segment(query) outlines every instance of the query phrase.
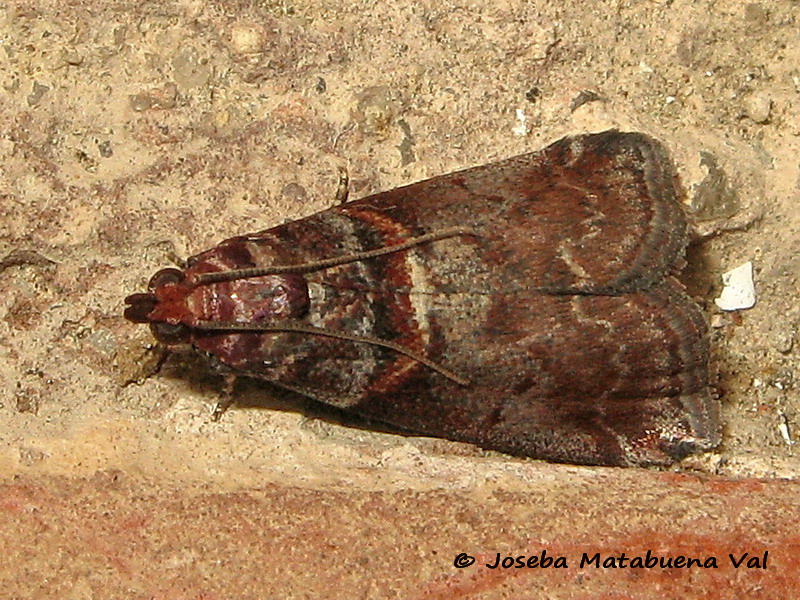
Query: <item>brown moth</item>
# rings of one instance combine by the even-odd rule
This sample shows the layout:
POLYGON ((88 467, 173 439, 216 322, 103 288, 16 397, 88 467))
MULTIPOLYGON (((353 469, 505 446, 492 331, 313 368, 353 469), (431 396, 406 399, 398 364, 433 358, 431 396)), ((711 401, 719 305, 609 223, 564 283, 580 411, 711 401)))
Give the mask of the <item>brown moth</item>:
POLYGON ((469 442, 506 453, 562 462, 611 465, 668 464, 693 452, 710 449, 720 442, 717 402, 709 395, 707 329, 702 312, 676 279, 688 237, 673 167, 662 145, 643 134, 608 132, 564 138, 543 150, 412 184, 342 205, 260 232, 232 238, 189 259, 187 268, 159 270, 150 281, 149 292, 129 295, 125 315, 132 322, 149 323, 155 338, 167 343, 190 343, 237 373, 270 381, 323 402, 415 433, 469 442))

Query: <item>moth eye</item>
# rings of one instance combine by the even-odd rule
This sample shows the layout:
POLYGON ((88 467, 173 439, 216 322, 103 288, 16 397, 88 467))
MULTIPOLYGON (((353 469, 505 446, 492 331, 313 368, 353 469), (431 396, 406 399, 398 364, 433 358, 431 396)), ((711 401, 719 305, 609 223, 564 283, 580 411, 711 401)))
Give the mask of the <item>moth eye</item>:
POLYGON ((148 284, 149 290, 154 290, 165 285, 182 283, 185 279, 185 275, 183 271, 175 268, 165 268, 155 273, 151 278, 148 284))
POLYGON ((171 324, 162 322, 150 323, 150 329, 153 335, 157 340, 169 344, 176 344, 190 341, 191 333, 191 328, 184 324, 171 324))

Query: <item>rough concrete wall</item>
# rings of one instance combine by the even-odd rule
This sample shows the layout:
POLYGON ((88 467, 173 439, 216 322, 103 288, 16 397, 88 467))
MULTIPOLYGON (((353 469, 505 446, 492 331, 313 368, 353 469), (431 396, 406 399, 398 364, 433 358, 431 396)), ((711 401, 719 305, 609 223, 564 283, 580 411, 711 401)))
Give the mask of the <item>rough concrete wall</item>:
POLYGON ((0 566, 0 579, 9 597, 51 597, 71 589, 75 597, 534 597, 688 597, 787 597, 796 565, 795 502, 800 464, 791 442, 798 419, 797 282, 800 251, 798 180, 800 61, 797 2, 474 2, 120 3, 98 1, 8 3, 0 27, 0 464, 0 536, 15 557, 0 566), (725 430, 720 450, 688 460, 673 473, 555 466, 488 453, 460 444, 341 427, 341 416, 250 381, 236 387, 237 408, 212 424, 208 415, 222 385, 190 354, 156 349, 147 330, 121 319, 121 298, 140 289, 154 271, 236 234, 263 229, 325 208, 334 203, 340 167, 349 171, 352 198, 541 147, 563 135, 609 128, 644 131, 664 141, 676 157, 702 241, 691 249, 687 282, 713 323, 715 387, 722 399, 725 430), (574 558, 567 570, 454 569, 455 553, 533 555, 543 549, 575 558, 588 551, 719 557, 720 569, 580 570, 574 558), (752 310, 723 314, 714 307, 720 273, 751 259, 754 263, 759 303, 752 310), (727 554, 770 552, 768 569, 732 569, 727 554))

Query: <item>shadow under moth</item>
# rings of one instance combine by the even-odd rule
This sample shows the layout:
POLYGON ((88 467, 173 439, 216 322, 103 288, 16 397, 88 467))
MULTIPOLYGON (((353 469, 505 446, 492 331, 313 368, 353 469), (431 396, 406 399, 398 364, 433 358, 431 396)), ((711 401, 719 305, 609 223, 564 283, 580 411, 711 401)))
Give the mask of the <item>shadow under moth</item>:
POLYGON ((608 132, 564 138, 541 151, 437 177, 350 202, 262 232, 234 237, 189 259, 185 269, 162 269, 151 278, 148 292, 127 296, 126 319, 149 324, 156 339, 169 344, 188 342, 238 374, 266 380, 337 407, 413 433, 467 442, 506 453, 561 462, 603 465, 665 465, 720 442, 718 404, 709 392, 707 327, 702 312, 674 276, 683 267, 688 228, 672 163, 661 144, 641 133, 608 132))

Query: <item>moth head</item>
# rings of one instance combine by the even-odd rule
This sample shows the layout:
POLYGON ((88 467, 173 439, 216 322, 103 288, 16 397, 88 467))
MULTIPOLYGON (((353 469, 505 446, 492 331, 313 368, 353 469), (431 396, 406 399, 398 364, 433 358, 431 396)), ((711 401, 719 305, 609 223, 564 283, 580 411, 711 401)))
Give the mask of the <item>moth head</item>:
POLYGON ((190 341, 191 329, 185 322, 185 308, 180 309, 191 288, 184 284, 186 279, 184 272, 174 268, 166 268, 155 273, 148 283, 148 292, 132 294, 125 298, 126 307, 124 313, 124 317, 133 323, 148 323, 153 335, 157 340, 169 344, 176 344, 190 341))
POLYGON ((307 282, 302 274, 292 273, 253 275, 238 270, 222 271, 206 271, 204 265, 192 265, 186 272, 173 268, 161 269, 150 279, 147 292, 130 295, 126 299, 125 318, 136 323, 148 323, 155 338, 167 344, 191 342, 194 335, 223 331, 268 331, 281 322, 300 319, 307 314, 310 304, 307 282))

